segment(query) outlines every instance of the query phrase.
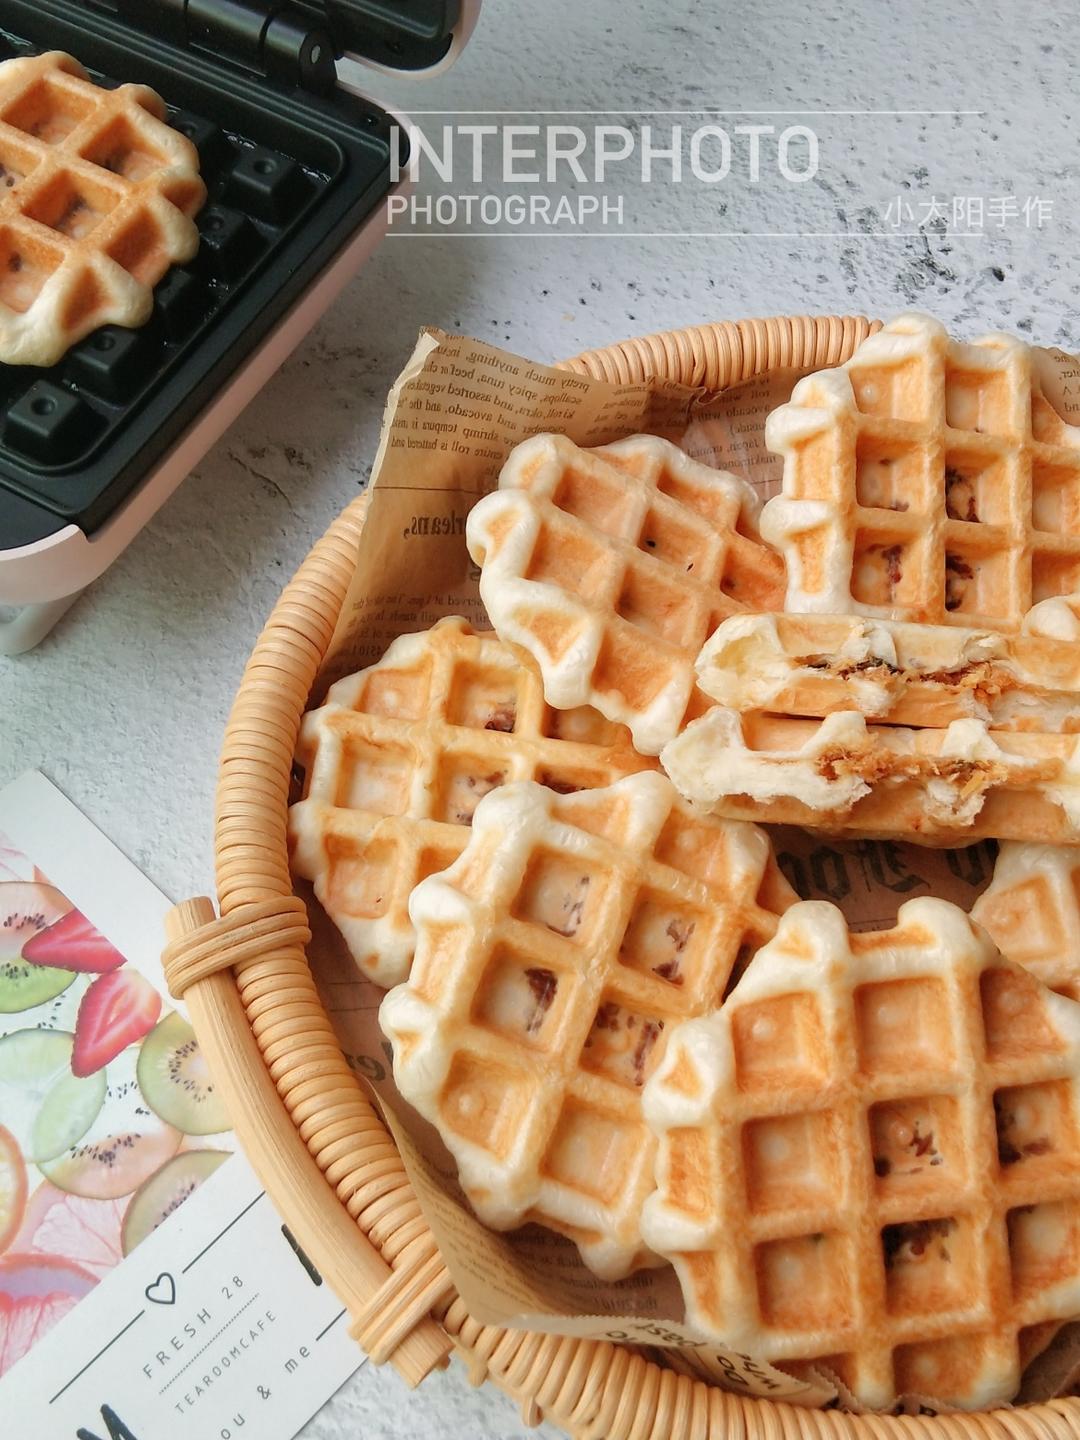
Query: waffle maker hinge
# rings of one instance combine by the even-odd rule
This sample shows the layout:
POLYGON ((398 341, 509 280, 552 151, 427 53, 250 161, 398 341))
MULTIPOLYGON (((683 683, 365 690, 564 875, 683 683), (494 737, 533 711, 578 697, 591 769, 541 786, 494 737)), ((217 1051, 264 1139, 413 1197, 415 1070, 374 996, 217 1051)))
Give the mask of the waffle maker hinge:
MULTIPOLYGON (((435 67, 450 51, 468 0, 90 0, 107 5, 126 22, 185 48, 199 49, 272 80, 327 95, 337 82, 335 60, 348 53, 392 70, 415 71, 435 67)), ((473 13, 479 0, 472 0, 473 13)))
POLYGON ((118 12, 125 20, 153 33, 163 34, 176 45, 206 52, 284 86, 296 86, 317 94, 330 94, 336 82, 335 54, 340 53, 329 30, 317 21, 317 11, 304 10, 286 0, 119 0, 118 12))

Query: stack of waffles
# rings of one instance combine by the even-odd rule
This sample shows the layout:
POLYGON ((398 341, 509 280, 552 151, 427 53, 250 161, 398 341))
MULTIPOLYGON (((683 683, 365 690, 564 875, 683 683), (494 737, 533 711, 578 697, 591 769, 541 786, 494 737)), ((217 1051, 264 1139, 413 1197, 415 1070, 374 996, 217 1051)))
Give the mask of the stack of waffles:
POLYGON ((761 533, 784 554, 787 576, 783 614, 734 617, 718 627, 697 658, 698 684, 716 707, 670 740, 664 766, 684 793, 727 814, 953 845, 983 837, 1070 844, 1080 839, 1080 653, 1076 612, 1070 597, 1080 590, 1080 432, 1060 419, 1043 392, 1034 351, 1005 335, 962 346, 929 318, 905 315, 865 342, 845 367, 808 376, 767 422, 766 441, 784 459, 783 492, 765 505, 761 533))
POLYGON ((394 642, 377 665, 336 685, 303 722, 298 752, 305 790, 289 816, 293 862, 342 932, 363 975, 388 991, 379 1010, 401 1096, 440 1132, 476 1214, 498 1230, 535 1222, 569 1237, 598 1276, 615 1281, 642 1267, 675 1265, 691 1327, 704 1339, 799 1372, 830 1376, 849 1404, 879 1410, 915 1400, 971 1410, 1011 1400, 1026 1366, 1080 1310, 1080 488, 1080 436, 1048 404, 1032 351, 1005 336, 959 346, 933 320, 905 315, 868 340, 845 367, 805 378, 767 424, 768 444, 785 458, 783 492, 760 510, 751 486, 648 435, 585 451, 559 435, 536 435, 511 453, 496 490, 471 511, 466 535, 494 635, 454 618, 394 642), (890 930, 854 934, 834 905, 799 902, 777 866, 767 828, 775 822, 951 846, 990 836, 1003 842, 994 880, 970 917, 944 900, 908 901, 890 930))

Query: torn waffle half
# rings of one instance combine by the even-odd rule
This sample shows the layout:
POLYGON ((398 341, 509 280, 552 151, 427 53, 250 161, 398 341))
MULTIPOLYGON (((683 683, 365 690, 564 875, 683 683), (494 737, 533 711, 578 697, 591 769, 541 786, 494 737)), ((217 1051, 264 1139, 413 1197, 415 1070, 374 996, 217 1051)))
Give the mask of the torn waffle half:
POLYGON ((700 652, 696 666, 699 689, 713 700, 739 711, 764 710, 784 715, 820 718, 839 710, 855 709, 869 720, 921 727, 942 727, 957 719, 978 718, 995 729, 1071 733, 1080 730, 1080 645, 1031 633, 1006 635, 995 631, 924 625, 854 616, 762 614, 733 616, 721 623, 700 652))
POLYGON ((420 879, 451 864, 465 846, 474 811, 483 794, 511 780, 534 780, 561 792, 605 786, 619 777, 656 764, 633 751, 627 732, 590 709, 556 712, 544 702, 539 675, 529 657, 486 634, 475 634, 463 619, 452 616, 424 632, 398 637, 377 664, 332 686, 323 705, 304 716, 296 756, 304 774, 304 798, 290 808, 289 833, 294 872, 313 883, 318 900, 341 931, 362 973, 384 987, 406 979, 414 948, 414 931, 408 916, 408 896, 420 879))
POLYGON ((1011 337, 993 334, 972 345, 951 341, 941 324, 923 315, 904 314, 864 341, 846 365, 806 376, 766 423, 766 443, 784 459, 783 492, 768 502, 761 516, 761 534, 785 554, 788 580, 785 610, 833 615, 855 613, 896 620, 1016 632, 1033 604, 1080 591, 1080 430, 1064 423, 1045 397, 1031 348, 1011 337))
POLYGON ((1080 847, 1007 843, 1001 845, 992 881, 973 906, 971 917, 984 927, 1004 955, 1032 971, 1042 982, 1054 990, 1080 1001, 1080 847))
POLYGON ((628 726, 639 751, 654 755, 679 729, 694 698, 694 658, 721 619, 737 611, 778 609, 784 592, 783 561, 757 538, 755 493, 744 480, 696 462, 668 441, 641 435, 595 449, 581 449, 561 435, 538 435, 515 447, 502 471, 499 489, 476 504, 467 521, 468 550, 481 569, 480 593, 499 637, 525 647, 540 666, 547 700, 561 709, 590 704, 610 719, 628 726))
POLYGON ((1061 1322, 1080 1314, 1080 1008, 1005 959, 956 906, 926 897, 901 906, 895 929, 851 934, 838 908, 820 901, 789 908, 773 941, 759 951, 720 1012, 677 1028, 643 1095, 646 1119, 659 1138, 657 1190, 643 1208, 646 1243, 677 1266, 691 1323, 708 1339, 785 1367, 813 1361, 837 1375, 863 1406, 883 1410, 904 1396, 930 1398, 964 1410, 1006 1403, 1018 1390, 1024 1358, 1061 1322))
POLYGON ((409 981, 384 998, 379 1020, 394 1049, 394 1076, 401 1094, 435 1125, 457 1162, 462 1186, 482 1221, 500 1230, 535 1221, 571 1237, 594 1272, 613 1280, 653 1260, 640 1242, 641 1203, 653 1187, 653 1142, 642 1120, 640 1092, 677 1020, 714 1010, 734 974, 775 930, 777 914, 795 898, 778 871, 763 830, 695 815, 661 774, 641 772, 604 789, 562 795, 532 783, 506 785, 486 796, 476 809, 467 848, 452 866, 418 885, 409 904, 418 942, 409 981))
POLYGON ((82 336, 106 323, 137 327, 150 317, 153 287, 172 264, 190 259, 198 249, 199 233, 192 219, 207 198, 194 145, 166 123, 164 101, 147 87, 128 84, 107 90, 91 82, 78 62, 60 52, 11 59, 0 65, 0 363, 51 366, 82 336))
POLYGON ((870 724, 856 711, 838 711, 821 720, 738 712, 717 705, 689 725, 661 754, 663 767, 683 796, 719 815, 768 823, 797 824, 834 833, 907 840, 933 846, 964 845, 986 837, 1053 843, 1080 843, 1080 736, 991 730, 980 719, 962 719, 936 729, 870 724))

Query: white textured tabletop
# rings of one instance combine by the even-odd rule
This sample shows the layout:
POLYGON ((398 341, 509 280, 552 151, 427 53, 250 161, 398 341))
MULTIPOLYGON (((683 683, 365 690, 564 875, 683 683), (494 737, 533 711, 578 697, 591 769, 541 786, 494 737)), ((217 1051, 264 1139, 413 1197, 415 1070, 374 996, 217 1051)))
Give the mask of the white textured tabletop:
MULTIPOLYGON (((778 0, 717 6, 706 0, 489 0, 472 44, 455 70, 421 87, 374 77, 378 95, 404 108, 593 112, 617 106, 618 115, 580 117, 571 123, 655 124, 720 125, 732 133, 732 174, 724 183, 634 186, 625 230, 687 232, 687 238, 392 238, 129 550, 33 653, 0 663, 0 784, 29 767, 40 767, 167 892, 177 898, 210 890, 212 797, 219 735, 246 656, 284 581, 369 472, 386 392, 425 322, 463 331, 545 360, 626 336, 706 319, 803 312, 893 313, 913 306, 932 311, 963 336, 997 328, 1078 349, 1074 84, 1080 41, 1067 7, 973 0, 848 0, 820 8, 778 0), (744 124, 808 125, 819 138, 819 172, 809 183, 777 183, 766 142, 759 184, 749 181, 744 124), (705 232, 756 231, 746 238, 705 232)), ((307 1438, 524 1434, 513 1406, 490 1387, 472 1392, 457 1367, 408 1395, 394 1374, 365 1366, 304 1431, 307 1438)))

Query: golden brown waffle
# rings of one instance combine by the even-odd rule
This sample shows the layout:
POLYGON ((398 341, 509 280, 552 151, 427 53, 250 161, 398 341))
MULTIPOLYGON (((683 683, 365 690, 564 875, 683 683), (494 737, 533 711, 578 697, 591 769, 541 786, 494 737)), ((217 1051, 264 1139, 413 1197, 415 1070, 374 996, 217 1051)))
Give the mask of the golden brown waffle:
POLYGON ((972 908, 972 918, 984 927, 1004 955, 1027 968, 1051 989, 1080 1001, 1080 847, 1003 843, 1000 849, 991 884, 972 908))
POLYGON ((0 65, 0 363, 46 366, 56 363, 76 340, 105 323, 138 326, 150 316, 153 287, 171 264, 191 259, 198 247, 198 231, 191 218, 206 199, 195 146, 164 122, 165 104, 152 90, 133 84, 108 91, 90 82, 79 62, 58 51, 31 58, 15 58, 0 65))
POLYGON ((718 1014, 679 1026, 644 1094, 644 1112, 660 1140, 656 1194, 646 1203, 642 1228, 649 1246, 676 1263, 691 1323, 710 1339, 769 1363, 816 1361, 839 1376, 864 1406, 885 1409, 901 1395, 929 1397, 963 1409, 991 1408, 1016 1393, 1029 1339, 1045 1344, 1044 1325, 1080 1314, 1080 1009, 1004 959, 958 907, 920 898, 901 907, 895 929, 850 935, 840 911, 823 901, 792 906, 718 1014))
POLYGON ((458 1163, 462 1186, 483 1221, 502 1230, 534 1220, 571 1237, 596 1273, 614 1279, 652 1260, 640 1243, 640 1209, 653 1184, 653 1142, 642 1121, 640 1089, 663 1052, 668 1027, 681 1018, 710 1012, 719 1002, 733 972, 776 928, 776 913, 794 897, 775 869, 768 839, 760 829, 695 816, 662 775, 642 772, 604 789, 561 795, 534 784, 507 785, 485 797, 477 808, 467 849, 448 870, 419 884, 409 906, 419 936, 410 980, 385 997, 379 1019, 394 1048, 394 1074, 399 1090, 439 1131, 458 1163))
POLYGON ((943 729, 913 729, 890 725, 869 725, 858 711, 838 711, 821 720, 736 712, 717 705, 687 727, 663 752, 660 761, 682 795, 718 815, 770 823, 797 824, 825 830, 939 846, 964 845, 985 837, 1053 843, 1080 843, 1080 736, 991 730, 977 719, 956 720, 943 729))
POLYGON ((768 502, 762 514, 761 534, 785 554, 788 576, 786 610, 799 613, 860 614, 922 623, 958 625, 1016 632, 1030 607, 1046 598, 1080 592, 1080 431, 1061 420, 1043 394, 1029 347, 1006 335, 992 335, 973 345, 951 342, 942 325, 926 316, 904 314, 867 339, 843 367, 811 374, 797 384, 790 402, 771 413, 765 430, 768 447, 784 457, 783 494, 768 502))
POLYGON ((548 701, 561 709, 590 704, 610 719, 627 725, 640 752, 653 755, 677 732, 694 700, 693 662, 703 642, 721 620, 736 611, 779 609, 784 588, 783 561, 756 538, 756 495, 745 481, 697 463, 673 445, 650 435, 584 451, 561 435, 538 435, 517 446, 505 464, 498 491, 480 501, 468 516, 467 539, 471 556, 482 568, 480 592, 499 637, 523 646, 539 664, 548 701))
POLYGON ((450 864, 464 847, 475 806, 487 791, 510 780, 535 780, 562 791, 603 786, 624 775, 656 764, 634 753, 627 732, 588 709, 556 712, 545 704, 538 673, 529 658, 488 635, 476 635, 462 618, 440 620, 430 631, 399 637, 377 664, 332 686, 323 705, 304 716, 296 756, 305 773, 304 798, 290 809, 289 828, 294 872, 313 882, 316 895, 341 932, 364 975, 386 987, 407 978, 415 936, 407 911, 410 892, 419 879, 450 864))
POLYGON ((958 719, 976 717, 996 729, 1070 733, 1080 730, 1080 645, 1033 634, 1003 635, 994 631, 923 625, 851 616, 764 614, 732 616, 721 624, 703 647, 696 665, 699 689, 711 698, 740 712, 760 709, 779 714, 820 718, 837 711, 856 709, 869 720, 922 727, 942 727, 958 719))

